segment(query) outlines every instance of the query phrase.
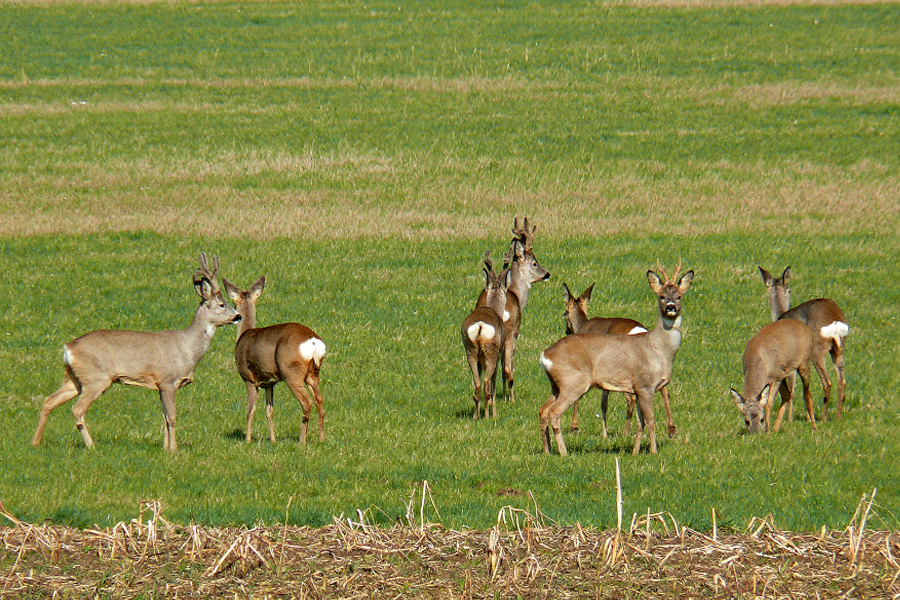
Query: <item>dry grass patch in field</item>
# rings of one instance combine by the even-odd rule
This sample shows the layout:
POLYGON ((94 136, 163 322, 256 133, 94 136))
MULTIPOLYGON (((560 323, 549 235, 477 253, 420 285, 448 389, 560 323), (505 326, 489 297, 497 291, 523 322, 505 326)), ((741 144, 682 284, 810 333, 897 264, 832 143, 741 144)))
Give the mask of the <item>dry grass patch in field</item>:
POLYGON ((751 521, 744 533, 702 533, 680 526, 670 514, 635 516, 627 533, 545 525, 544 518, 508 506, 499 513, 497 525, 489 531, 451 530, 436 524, 417 524, 413 506, 406 523, 387 529, 366 525, 364 512, 351 519, 335 518, 331 526, 224 529, 172 525, 159 515, 159 503, 145 503, 140 518, 105 529, 76 530, 49 525, 35 526, 13 520, 13 526, 0 529, 0 536, 6 555, 0 575, 0 597, 109 595, 123 599, 158 594, 170 597, 325 597, 488 598, 497 596, 622 598, 635 594, 647 597, 694 597, 711 595, 727 597, 887 597, 898 594, 900 535, 884 531, 864 531, 869 508, 864 500, 846 531, 802 534, 776 530, 770 518, 751 521))

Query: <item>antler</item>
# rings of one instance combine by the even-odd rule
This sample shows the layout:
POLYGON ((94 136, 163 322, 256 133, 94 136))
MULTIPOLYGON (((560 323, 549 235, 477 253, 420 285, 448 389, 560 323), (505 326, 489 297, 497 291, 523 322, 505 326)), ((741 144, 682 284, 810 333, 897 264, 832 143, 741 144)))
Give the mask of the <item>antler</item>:
POLYGON ((519 241, 523 244, 525 251, 531 251, 533 246, 534 234, 537 226, 530 226, 529 220, 526 216, 524 219, 524 226, 520 229, 518 218, 515 218, 514 225, 512 232, 515 237, 514 239, 519 241))
POLYGON ((219 267, 219 261, 218 257, 213 257, 213 269, 210 270, 205 253, 201 253, 199 259, 200 263, 200 267, 194 275, 193 280, 195 286, 199 285, 204 279, 209 283, 213 295, 220 293, 219 286, 217 280, 217 275, 219 267))
POLYGON ((664 279, 664 284, 675 283, 682 267, 682 262, 679 258, 679 262, 674 273, 670 279, 666 272, 660 263, 659 259, 656 260, 657 269, 662 275, 664 279))

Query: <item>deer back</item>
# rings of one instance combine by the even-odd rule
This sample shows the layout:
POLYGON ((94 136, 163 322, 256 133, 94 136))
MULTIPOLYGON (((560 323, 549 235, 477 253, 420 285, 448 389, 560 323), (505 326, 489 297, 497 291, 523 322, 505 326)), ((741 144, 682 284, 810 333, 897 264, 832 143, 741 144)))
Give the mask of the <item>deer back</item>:
POLYGON ((747 344, 742 359, 744 383, 742 396, 746 399, 755 398, 766 385, 776 385, 795 370, 808 368, 813 347, 813 334, 805 324, 795 320, 781 320, 765 325, 747 344))

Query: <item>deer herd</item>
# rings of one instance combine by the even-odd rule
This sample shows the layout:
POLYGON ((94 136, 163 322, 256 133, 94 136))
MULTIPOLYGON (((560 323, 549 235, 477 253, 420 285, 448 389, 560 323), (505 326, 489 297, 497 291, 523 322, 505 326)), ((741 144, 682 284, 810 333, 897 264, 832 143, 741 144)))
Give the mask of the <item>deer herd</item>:
MULTIPOLYGON (((324 441, 324 402, 319 387, 319 372, 326 354, 325 342, 309 328, 296 322, 256 327, 256 304, 266 285, 262 276, 246 291, 223 278, 222 283, 235 308, 227 304, 218 283, 218 257, 209 264, 204 253, 192 282, 201 300, 190 326, 182 330, 147 332, 99 329, 83 335, 63 346, 64 380, 60 388, 44 400, 31 445, 39 445, 51 410, 78 396, 71 410, 86 447, 94 446, 84 418, 92 403, 115 382, 158 390, 164 415, 164 448, 176 451, 175 391, 193 381, 195 368, 209 347, 217 328, 236 323, 239 334, 234 353, 237 370, 247 389, 246 442, 250 442, 259 389, 265 390, 269 440, 275 443, 273 387, 282 380, 300 403, 303 411, 300 441, 305 444, 313 403, 317 409, 319 441, 324 441)), ((571 432, 578 432, 578 401, 593 388, 601 389, 602 438, 607 438, 607 413, 609 392, 622 392, 626 400, 626 436, 636 407, 638 415, 633 453, 638 455, 645 430, 651 453, 657 452, 653 399, 658 391, 664 400, 669 437, 676 435, 667 388, 682 337, 682 301, 695 276, 691 269, 681 275, 681 262, 670 277, 659 263, 645 275, 656 300, 657 323, 651 330, 631 318, 587 318, 593 284, 577 297, 564 282, 566 335, 542 351, 539 359, 550 385, 550 396, 538 411, 544 452, 550 454, 553 437, 560 455, 568 454, 560 423, 562 415, 572 407, 571 432)), ((780 429, 785 410, 792 421, 796 374, 800 376, 807 416, 813 430, 817 429, 810 387, 810 371, 814 366, 824 390, 822 420, 827 420, 832 383, 826 369, 826 354, 830 354, 837 376, 836 418, 840 419, 845 395, 844 344, 849 331, 845 315, 832 299, 818 298, 790 308, 789 266, 777 279, 759 266, 767 291, 772 320, 746 343, 742 360, 744 379, 742 391, 729 390, 749 433, 780 429), (781 403, 773 426, 770 418, 775 396, 780 393, 781 403)), ((497 272, 488 250, 483 257, 484 286, 473 309, 462 321, 461 336, 473 383, 474 419, 497 417, 496 381, 499 370, 507 401, 514 402, 514 354, 531 285, 551 278, 534 255, 535 228, 527 218, 515 220, 510 245, 497 272)))

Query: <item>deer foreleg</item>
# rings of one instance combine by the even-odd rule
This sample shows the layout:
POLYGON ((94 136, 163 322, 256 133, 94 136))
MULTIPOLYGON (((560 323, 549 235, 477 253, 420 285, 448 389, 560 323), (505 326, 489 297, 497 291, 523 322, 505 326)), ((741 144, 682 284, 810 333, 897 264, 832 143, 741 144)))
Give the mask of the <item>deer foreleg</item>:
POLYGON ((570 433, 577 433, 579 429, 578 415, 578 411, 580 400, 573 403, 572 414, 572 418, 570 426, 570 433))
POLYGON ((274 425, 274 386, 265 387, 265 394, 266 410, 267 422, 269 433, 270 442, 275 444, 276 440, 274 425))
POLYGON ((804 393, 804 397, 807 409, 808 416, 813 431, 817 430, 814 412, 814 408, 810 388, 810 372, 805 373, 798 371, 800 375, 804 393))
POLYGON ((665 386, 658 390, 663 398, 667 419, 667 429, 669 438, 674 438, 676 435, 677 429, 674 423, 670 407, 670 396, 667 387, 665 386))
MULTIPOLYGON (((165 426, 164 435, 164 447, 171 452, 177 451, 176 434, 176 416, 175 393, 175 387, 164 386, 159 388, 160 398, 163 406, 165 426)), ((84 434, 86 430, 81 431, 84 434)))
MULTIPOLYGON (((655 422, 653 408, 652 406, 654 393, 652 389, 643 388, 637 391, 637 399, 641 429, 647 429, 650 445, 650 450, 651 454, 657 454, 657 446, 655 432, 655 422)), ((639 430, 633 452, 634 456, 640 453, 641 432, 639 430)))
POLYGON ((258 398, 258 387, 253 383, 249 381, 245 382, 247 391, 248 405, 246 423, 246 428, 245 441, 249 443, 252 439, 252 435, 253 421, 256 409, 258 398))
POLYGON ((601 435, 603 439, 608 439, 607 422, 608 400, 609 395, 609 391, 604 388, 601 392, 601 409, 602 431, 601 435))

